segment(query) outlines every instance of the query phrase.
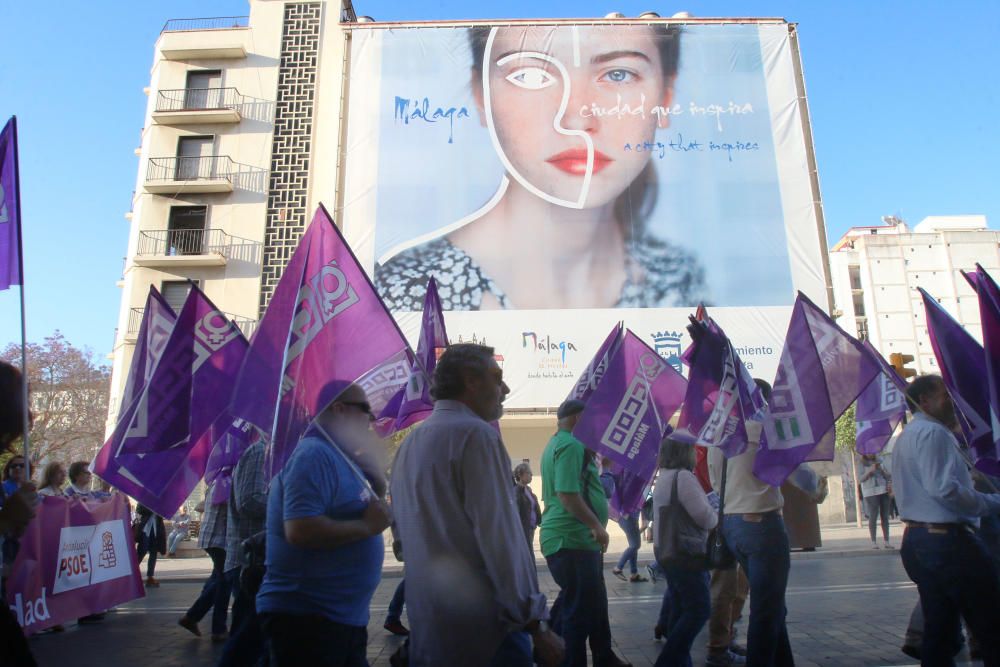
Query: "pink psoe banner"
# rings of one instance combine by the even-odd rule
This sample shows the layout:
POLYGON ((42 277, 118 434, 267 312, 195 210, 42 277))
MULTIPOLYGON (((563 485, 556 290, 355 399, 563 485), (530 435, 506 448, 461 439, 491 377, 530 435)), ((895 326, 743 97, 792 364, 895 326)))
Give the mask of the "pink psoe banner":
POLYGON ((20 541, 20 548, 7 582, 7 602, 27 635, 101 611, 145 595, 132 536, 129 506, 123 495, 116 494, 104 502, 43 496, 37 510, 37 515, 20 541))

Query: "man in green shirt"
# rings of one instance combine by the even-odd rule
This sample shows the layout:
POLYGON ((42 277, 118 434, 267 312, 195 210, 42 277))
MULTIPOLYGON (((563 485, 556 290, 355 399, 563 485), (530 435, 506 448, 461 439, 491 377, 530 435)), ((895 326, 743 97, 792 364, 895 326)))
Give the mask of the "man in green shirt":
POLYGON ((565 657, 563 665, 570 667, 585 667, 587 663, 586 647, 589 638, 595 667, 628 667, 612 650, 607 595, 603 573, 603 554, 608 548, 609 535, 605 529, 608 519, 608 505, 593 456, 572 433, 583 412, 584 402, 572 399, 564 402, 557 411, 558 431, 548 443, 542 456, 541 468, 544 509, 541 522, 540 545, 554 579, 561 589, 551 613, 553 627, 565 640, 565 657))

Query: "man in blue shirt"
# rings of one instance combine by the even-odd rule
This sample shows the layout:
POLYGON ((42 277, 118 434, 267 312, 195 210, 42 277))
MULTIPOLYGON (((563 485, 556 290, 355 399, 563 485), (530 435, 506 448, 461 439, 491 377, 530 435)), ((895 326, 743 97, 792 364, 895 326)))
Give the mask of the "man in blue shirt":
POLYGON ((927 375, 916 378, 906 391, 914 417, 897 441, 893 452, 892 475, 895 495, 901 518, 906 525, 901 548, 902 561, 908 575, 917 585, 924 616, 923 644, 921 654, 921 665, 947 666, 955 664, 953 658, 958 649, 960 616, 964 618, 979 642, 985 665, 1000 665, 1000 635, 995 631, 1000 625, 1000 574, 977 532, 980 517, 1000 513, 1000 495, 982 493, 975 490, 967 462, 960 452, 951 429, 956 426, 955 409, 941 376, 927 375))
POLYGON ((272 480, 268 501, 267 516, 266 573, 257 598, 257 610, 270 647, 272 667, 308 665, 312 667, 366 667, 367 627, 370 601, 381 577, 384 549, 381 534, 391 523, 388 507, 379 495, 384 494, 385 482, 371 465, 362 470, 372 411, 364 391, 356 385, 349 385, 319 414, 299 442, 281 473, 272 480))

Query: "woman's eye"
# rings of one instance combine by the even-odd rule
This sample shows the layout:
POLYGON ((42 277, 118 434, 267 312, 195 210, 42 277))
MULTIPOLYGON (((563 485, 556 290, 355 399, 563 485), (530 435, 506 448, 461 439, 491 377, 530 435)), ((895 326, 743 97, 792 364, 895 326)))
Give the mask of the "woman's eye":
POLYGON ((615 83, 627 83, 636 80, 636 75, 628 70, 620 69, 615 69, 607 72, 602 76, 602 79, 615 83))
POLYGON ((536 67, 527 67, 516 70, 504 78, 519 87, 530 90, 539 90, 553 85, 556 81, 554 77, 543 69, 536 67))

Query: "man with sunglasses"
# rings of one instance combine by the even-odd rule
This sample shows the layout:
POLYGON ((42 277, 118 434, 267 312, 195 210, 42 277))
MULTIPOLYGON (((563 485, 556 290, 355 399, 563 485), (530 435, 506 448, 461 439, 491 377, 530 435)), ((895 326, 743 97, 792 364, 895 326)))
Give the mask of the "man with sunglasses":
POLYGON ((383 497, 386 484, 372 453, 375 442, 369 431, 372 414, 365 392, 357 385, 333 382, 325 394, 334 398, 305 432, 282 471, 272 480, 267 504, 266 573, 257 598, 257 612, 270 647, 271 666, 365 667, 370 602, 381 576, 384 548, 381 534, 392 521, 383 497))
POLYGON ((539 591, 533 556, 524 537, 510 476, 511 462, 497 429, 491 424, 502 416, 502 402, 509 391, 491 347, 472 344, 449 345, 435 366, 432 393, 435 400, 433 414, 405 439, 394 462, 391 493, 398 532, 406 558, 407 582, 415 582, 405 590, 410 626, 409 666, 416 667, 459 665, 466 667, 532 667, 532 641, 537 662, 544 666, 559 664, 562 656, 561 641, 546 628, 546 599, 539 591))

